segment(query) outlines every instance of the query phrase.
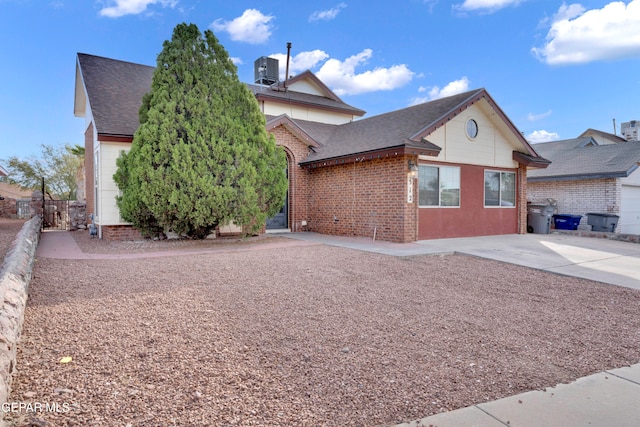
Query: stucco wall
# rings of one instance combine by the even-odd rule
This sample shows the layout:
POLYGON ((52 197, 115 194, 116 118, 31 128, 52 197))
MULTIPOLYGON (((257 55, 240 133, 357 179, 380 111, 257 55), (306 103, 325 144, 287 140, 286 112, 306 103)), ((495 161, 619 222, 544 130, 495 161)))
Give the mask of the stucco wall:
POLYGON ((434 160, 460 164, 484 165, 505 168, 517 168, 518 164, 513 160, 512 153, 519 143, 512 135, 509 139, 498 125, 493 115, 487 114, 488 106, 482 107, 487 101, 481 101, 462 112, 431 134, 427 139, 442 148, 437 158, 422 157, 426 160, 434 160), (476 138, 470 139, 465 132, 468 119, 474 119, 478 125, 478 134, 476 138))
MULTIPOLYGON (((480 236, 485 235, 514 234, 522 231, 519 227, 519 211, 518 206, 507 207, 503 206, 484 207, 484 170, 503 170, 493 167, 488 167, 473 165, 455 165, 460 167, 460 207, 419 207, 419 239, 427 239, 480 236)), ((511 169, 507 169, 503 171, 516 173, 518 171, 511 169)), ((520 190, 517 182, 516 182, 516 191, 520 190)), ((424 162, 420 164, 436 164, 424 162)), ((447 165, 440 163, 436 165, 447 165)))

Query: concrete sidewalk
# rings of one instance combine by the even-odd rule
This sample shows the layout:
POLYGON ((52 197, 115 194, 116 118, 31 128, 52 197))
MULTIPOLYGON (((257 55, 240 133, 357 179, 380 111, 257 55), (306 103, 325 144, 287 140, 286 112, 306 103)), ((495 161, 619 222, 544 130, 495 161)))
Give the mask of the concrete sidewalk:
POLYGON ((331 236, 305 232, 280 234, 284 237, 397 256, 408 256, 430 254, 444 254, 457 253, 481 257, 561 274, 578 277, 615 285, 640 289, 640 244, 612 240, 554 234, 519 234, 477 237, 427 240, 404 244, 376 241, 366 238, 331 236))
POLYGON ((570 384, 562 384, 539 391, 533 391, 506 398, 432 416, 405 424, 401 424, 395 427, 571 427, 575 426, 634 427, 640 425, 640 363, 632 366, 608 371, 581 378, 570 384))

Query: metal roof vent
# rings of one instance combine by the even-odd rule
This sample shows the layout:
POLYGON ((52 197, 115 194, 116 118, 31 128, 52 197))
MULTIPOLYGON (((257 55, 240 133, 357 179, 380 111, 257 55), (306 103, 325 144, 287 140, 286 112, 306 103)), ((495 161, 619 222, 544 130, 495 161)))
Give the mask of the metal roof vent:
POLYGON ((254 63, 254 67, 255 83, 265 85, 271 85, 279 81, 279 62, 277 59, 264 56, 257 59, 254 63))

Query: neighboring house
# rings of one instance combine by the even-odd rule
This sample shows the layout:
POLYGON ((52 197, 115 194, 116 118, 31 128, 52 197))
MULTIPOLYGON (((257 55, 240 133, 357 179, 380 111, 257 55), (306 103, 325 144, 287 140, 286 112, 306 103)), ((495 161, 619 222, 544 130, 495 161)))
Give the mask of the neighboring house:
MULTIPOLYGON (((16 218, 14 217, 26 218, 30 217, 29 205, 31 198, 32 190, 23 190, 20 186, 11 184, 4 182, 0 182, 0 218, 16 218), (22 204, 21 200, 28 200, 28 202, 22 204)), ((9 174, 0 165, 0 176, 6 176, 9 174)))
POLYGON ((616 232, 632 234, 640 234, 640 170, 638 166, 640 162, 640 142, 624 142, 601 144, 593 136, 545 143, 535 144, 536 152, 553 162, 547 169, 531 171, 528 176, 528 199, 537 202, 553 199, 557 201, 559 213, 566 214, 583 215, 579 228, 588 228, 586 213, 601 213, 614 214, 620 216, 616 232))
POLYGON ((580 134, 578 138, 583 138, 590 137, 594 139, 598 145, 602 145, 615 144, 628 141, 626 139, 620 136, 590 128, 580 134))
MULTIPOLYGON (((289 188, 287 200, 279 214, 267 221, 266 229, 305 231, 351 236, 362 236, 397 242, 408 242, 423 239, 519 233, 526 233, 527 169, 548 167, 549 161, 539 156, 485 90, 479 89, 365 119, 359 119, 365 112, 346 104, 312 73, 308 71, 272 86, 250 85, 265 116, 267 129, 287 153, 289 188)), ((115 201, 118 190, 112 178, 120 152, 128 150, 138 123, 138 111, 143 94, 150 89, 153 71, 151 67, 78 53, 75 98, 75 115, 86 119, 87 213, 93 213, 101 236, 107 238, 130 238, 132 229, 120 218, 115 201)))

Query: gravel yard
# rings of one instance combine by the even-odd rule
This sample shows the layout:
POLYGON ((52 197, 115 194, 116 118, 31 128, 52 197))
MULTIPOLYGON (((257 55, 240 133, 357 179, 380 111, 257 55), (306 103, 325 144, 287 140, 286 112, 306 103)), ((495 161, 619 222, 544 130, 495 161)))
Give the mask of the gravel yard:
POLYGON ((4 259, 4 257, 10 246, 13 241, 21 229, 26 220, 22 219, 12 219, 0 218, 0 260, 4 259))
MULTIPOLYGON (((230 252, 132 260, 64 260, 38 259, 28 301, 11 401, 57 403, 61 411, 7 415, 12 425, 59 426, 304 426, 385 426, 560 383, 603 370, 640 362, 640 291, 571 278, 492 261, 458 255, 398 258, 321 245, 290 247, 233 252, 243 242, 227 241, 230 252), (64 356, 72 356, 72 363, 59 363, 64 356)), ((123 249, 101 241, 90 242, 78 235, 84 250, 108 252, 123 249)), ((149 242, 153 250, 189 244, 149 242)), ((133 252, 145 245, 129 244, 133 252)))

